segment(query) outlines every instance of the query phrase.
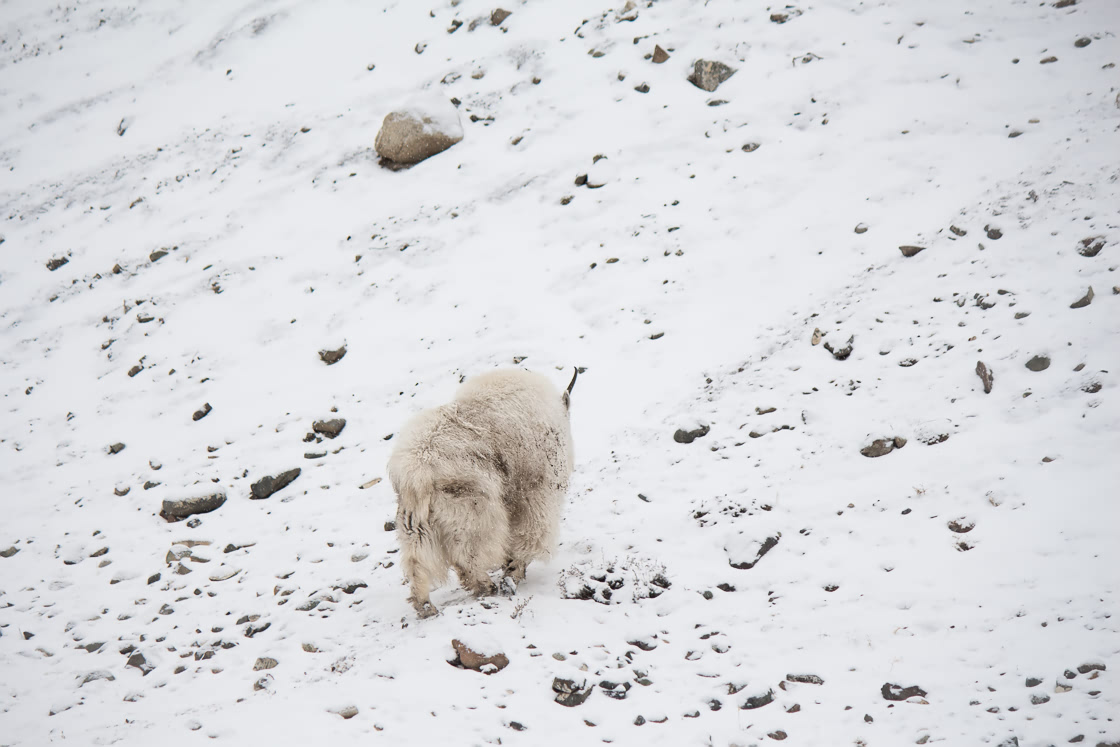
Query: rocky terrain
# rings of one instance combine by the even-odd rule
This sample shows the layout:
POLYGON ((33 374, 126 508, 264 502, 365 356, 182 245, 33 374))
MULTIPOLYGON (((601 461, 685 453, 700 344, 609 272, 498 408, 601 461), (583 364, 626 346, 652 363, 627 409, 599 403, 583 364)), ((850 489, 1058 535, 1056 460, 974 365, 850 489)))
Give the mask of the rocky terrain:
POLYGON ((733 2, 351 2, 109 3, 0 9, 0 507, 0 745, 83 744, 694 744, 1120 744, 1118 662, 1120 383, 1120 6, 1105 0, 779 5, 733 2), (440 616, 419 621, 405 600, 385 466, 395 430, 416 410, 448 399, 466 376, 516 364, 565 382, 580 368, 571 406, 577 465, 555 557, 532 565, 514 596, 474 600, 452 582, 433 594, 440 616))

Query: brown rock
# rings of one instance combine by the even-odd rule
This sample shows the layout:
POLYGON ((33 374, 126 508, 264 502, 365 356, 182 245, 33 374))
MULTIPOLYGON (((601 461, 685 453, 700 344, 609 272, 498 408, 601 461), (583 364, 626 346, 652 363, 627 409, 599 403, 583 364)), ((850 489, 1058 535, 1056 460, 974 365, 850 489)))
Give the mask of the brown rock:
POLYGON ((1070 305, 1070 309, 1077 309, 1087 307, 1092 301, 1095 295, 1091 285, 1086 294, 1080 299, 1070 305))
POLYGON ((661 64, 670 59, 670 55, 662 48, 658 45, 656 45, 652 56, 652 63, 661 64))
POLYGON ((486 674, 493 674, 507 667, 509 663, 508 657, 503 653, 499 653, 488 656, 484 656, 472 650, 457 639, 452 639, 452 645, 457 654, 457 659, 450 662, 453 666, 482 672, 486 674))
POLYGON ((1033 372, 1040 372, 1047 369, 1050 365, 1050 361, 1049 357, 1042 355, 1035 355, 1025 364, 1027 368, 1033 372))
POLYGON ((347 350, 345 344, 336 350, 323 350, 319 351, 319 355, 322 361, 329 365, 333 365, 343 358, 346 354, 347 350))
POLYGON ((251 498, 259 500, 267 498, 285 487, 297 478, 301 473, 301 468, 294 468, 294 469, 283 472, 275 476, 267 476, 259 480, 251 485, 251 498))
POLYGON ((411 112, 392 112, 385 117, 381 128, 376 137, 374 147, 383 160, 398 165, 411 165, 422 161, 449 148, 462 140, 463 135, 456 118, 454 126, 442 125, 429 116, 415 114, 411 112))
POLYGON ((1077 251, 1082 256, 1090 258, 1095 257, 1104 248, 1105 242, 1105 238, 1101 236, 1094 236, 1083 239, 1079 242, 1081 246, 1077 251))
POLYGON ((924 250, 926 248, 914 245, 903 245, 898 247, 904 257, 912 257, 924 250))
POLYGON ((499 26, 512 15, 512 12, 499 8, 498 8, 491 12, 490 20, 491 26, 499 26))
POLYGON ((983 362, 978 361, 976 367, 976 373, 981 379, 983 384, 984 392, 989 393, 991 392, 994 379, 994 375, 983 362))

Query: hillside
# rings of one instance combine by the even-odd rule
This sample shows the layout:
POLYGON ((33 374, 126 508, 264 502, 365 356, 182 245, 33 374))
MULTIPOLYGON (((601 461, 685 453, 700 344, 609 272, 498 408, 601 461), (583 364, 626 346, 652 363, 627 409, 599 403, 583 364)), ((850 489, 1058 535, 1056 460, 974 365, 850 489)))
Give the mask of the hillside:
POLYGON ((274 1, 105 3, 0 6, 0 507, 0 744, 596 744, 1119 744, 1120 594, 1120 398, 1120 5, 1109 1, 759 4, 729 0, 513 2, 414 2, 274 1), (451 582, 432 595, 442 615, 419 621, 404 597, 386 463, 398 428, 416 411, 450 400, 462 379, 515 364, 564 384, 580 368, 571 408, 577 464, 554 558, 531 565, 516 595, 476 601, 451 582), (373 145, 386 114, 408 108, 458 114, 463 141, 405 170, 383 168, 373 145), (491 676, 451 666, 453 638, 510 661, 491 676), (735 71, 710 92, 689 82, 696 60, 718 61, 735 71), (217 509, 168 522, 163 502, 220 495, 217 509), (298 477, 268 497, 253 500, 253 485, 299 468, 298 477), (567 706, 555 702, 565 679, 578 690, 567 706))

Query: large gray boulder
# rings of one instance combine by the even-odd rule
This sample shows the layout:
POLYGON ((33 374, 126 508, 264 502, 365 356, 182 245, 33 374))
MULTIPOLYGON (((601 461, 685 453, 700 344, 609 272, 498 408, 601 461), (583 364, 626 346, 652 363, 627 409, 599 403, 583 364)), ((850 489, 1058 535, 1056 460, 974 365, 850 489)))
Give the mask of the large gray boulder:
POLYGON ((447 102, 441 106, 422 110, 414 108, 391 112, 385 118, 375 140, 375 149, 382 159, 382 164, 391 168, 408 166, 424 160, 449 148, 463 139, 463 131, 456 110, 447 102))

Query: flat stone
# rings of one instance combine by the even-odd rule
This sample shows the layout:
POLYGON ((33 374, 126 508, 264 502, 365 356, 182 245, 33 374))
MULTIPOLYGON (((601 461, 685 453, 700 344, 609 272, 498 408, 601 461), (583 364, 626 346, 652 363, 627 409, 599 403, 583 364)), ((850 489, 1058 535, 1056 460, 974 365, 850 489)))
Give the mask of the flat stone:
POLYGON ((350 719, 359 714, 359 709, 353 705, 347 705, 331 712, 340 716, 345 720, 350 719))
POLYGON ((481 672, 488 674, 493 674, 509 666, 509 659, 505 654, 500 652, 490 655, 483 655, 474 651, 457 639, 453 639, 451 643, 457 655, 456 659, 448 662, 454 666, 481 672))
POLYGON ((924 247, 913 245, 902 245, 898 247, 904 257, 912 257, 925 250, 926 247, 924 247))
POLYGON ((66 257, 61 257, 57 258, 53 258, 46 263, 46 267, 52 272, 67 264, 70 260, 66 257))
POLYGON ((748 697, 740 707, 744 710, 750 710, 760 708, 773 702, 774 695, 773 690, 768 690, 765 694, 748 697))
POLYGON ((281 473, 275 476, 267 476, 259 480, 251 485, 251 494, 250 498, 255 500, 266 499, 288 485, 301 475, 301 468, 295 468, 281 473))
POLYGON ((7 558, 11 558, 21 550, 15 546, 11 546, 0 551, 0 557, 7 558))
POLYGON ((108 448, 108 452, 114 455, 124 450, 126 444, 118 443, 111 444, 108 448))
POLYGON ((169 522, 179 521, 192 515, 212 512, 221 506, 226 500, 225 494, 221 492, 198 497, 182 499, 168 499, 163 501, 160 515, 169 522))
POLYGON ((276 659, 269 657, 260 657, 256 659, 253 667, 253 671, 268 670, 277 667, 279 662, 276 659))
POLYGON ((729 565, 733 568, 741 570, 749 570, 756 566, 758 562, 778 544, 781 534, 766 537, 762 543, 754 559, 737 563, 729 559, 729 565))
POLYGON ((823 685, 824 683, 823 679, 816 675, 810 674, 787 674, 786 679, 787 681, 799 683, 819 685, 823 685))
POLYGON ((892 683, 884 683, 881 689, 881 693, 884 699, 892 701, 903 701, 915 696, 924 697, 928 694, 923 689, 918 686, 903 687, 892 683))
POLYGON ((315 421, 312 426, 314 432, 321 434, 330 439, 333 439, 339 435, 345 427, 347 421, 341 417, 324 421, 315 421))
POLYGON ((1049 368, 1051 362, 1049 357, 1042 355, 1035 355, 1025 365, 1031 372, 1040 372, 1049 368))
POLYGON ((680 429, 676 430, 673 437, 675 442, 686 444, 691 443, 698 438, 706 436, 710 430, 710 426, 703 425, 696 429, 689 430, 680 429))

